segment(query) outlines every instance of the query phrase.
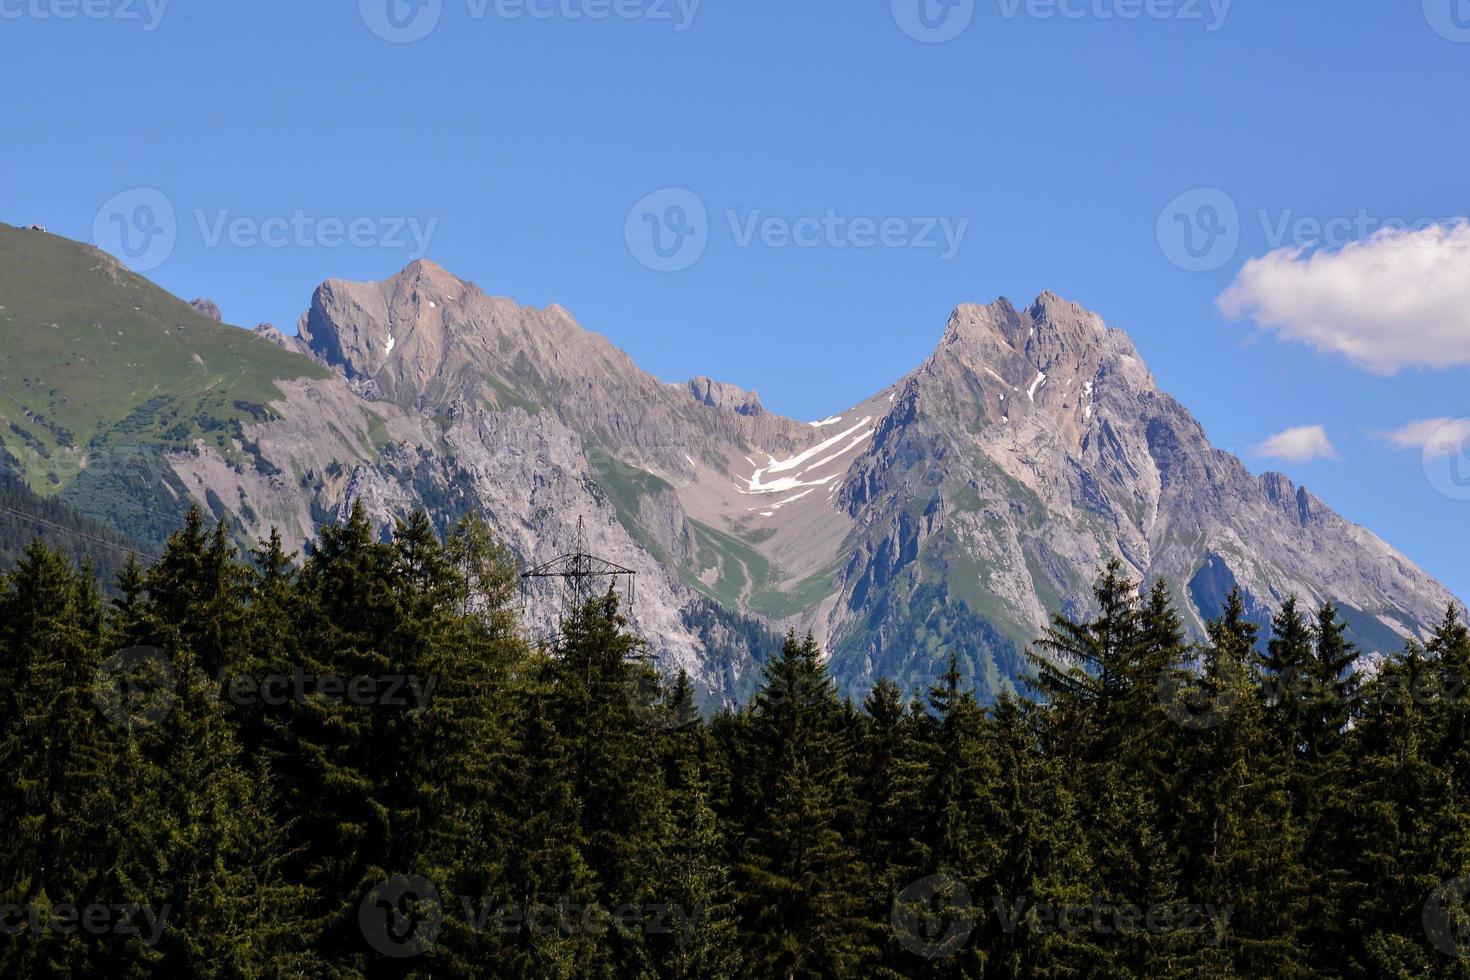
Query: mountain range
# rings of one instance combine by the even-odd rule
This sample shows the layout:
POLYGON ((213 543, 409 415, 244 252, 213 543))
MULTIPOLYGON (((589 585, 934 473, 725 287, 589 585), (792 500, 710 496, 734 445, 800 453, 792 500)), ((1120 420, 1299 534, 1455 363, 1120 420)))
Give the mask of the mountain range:
MULTIPOLYGON (((1161 391, 1126 333, 1049 291, 1022 309, 1005 300, 956 307, 924 363, 860 403, 809 423, 770 413, 754 392, 708 377, 666 384, 559 306, 529 309, 421 260, 384 282, 324 281, 291 335, 264 324, 251 332, 221 323, 212 302, 184 303, 95 248, 43 232, 0 225, 0 465, 13 480, 152 551, 194 502, 230 523, 243 544, 279 527, 292 547, 306 547, 321 521, 340 518, 360 499, 380 529, 421 507, 442 527, 477 511, 526 565, 572 550, 581 524, 589 552, 638 572, 630 618, 665 670, 687 669, 711 704, 748 696, 773 635, 790 627, 816 633, 843 688, 858 693, 884 675, 911 689, 930 682, 952 652, 984 698, 1017 686, 1026 646, 1054 613, 1084 614, 1099 566, 1116 556, 1138 580, 1165 576, 1190 627, 1198 632, 1237 584, 1262 623, 1288 595, 1337 602, 1357 642, 1367 650, 1389 650, 1436 621, 1455 597, 1400 553, 1277 472, 1254 476, 1236 457, 1216 449, 1184 406, 1161 391)), ((534 629, 550 629, 551 605, 533 593, 525 611, 534 629)))

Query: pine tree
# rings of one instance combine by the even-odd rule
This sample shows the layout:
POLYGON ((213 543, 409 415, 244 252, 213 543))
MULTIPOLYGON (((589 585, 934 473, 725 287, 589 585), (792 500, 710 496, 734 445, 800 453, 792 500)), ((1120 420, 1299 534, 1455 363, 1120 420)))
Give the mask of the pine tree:
MULTIPOLYGON (((1362 690, 1362 714, 1350 737, 1354 761, 1346 776, 1351 818, 1347 823, 1341 856, 1346 872, 1341 882, 1334 942, 1317 950, 1319 968, 1350 977, 1470 975, 1470 962, 1458 962, 1426 942, 1425 902, 1442 884, 1470 875, 1470 809, 1448 771, 1433 762, 1437 734, 1432 723, 1441 706, 1437 701, 1436 662, 1412 641, 1403 652, 1392 658, 1362 690)), ((1445 650, 1457 642, 1458 625, 1452 613, 1435 636, 1445 650)))
MULTIPOLYGON (((865 902, 868 917, 878 922, 890 917, 894 899, 909 883, 925 876, 924 860, 915 844, 915 832, 926 806, 925 788, 929 778, 929 735, 933 727, 920 706, 909 707, 896 683, 880 678, 863 703, 865 718, 856 752, 856 798, 862 811, 861 860, 868 870, 865 902)), ((915 965, 911 953, 891 941, 885 955, 886 975, 896 976, 915 965)))
POLYGON ((404 822, 405 799, 416 789, 406 764, 420 756, 420 747, 410 741, 412 721, 373 707, 350 703, 341 685, 359 676, 374 679, 412 671, 395 662, 396 640, 404 626, 404 599, 394 593, 393 549, 376 540, 364 507, 356 501, 345 525, 324 525, 300 573, 295 628, 299 641, 300 663, 280 666, 291 673, 291 694, 280 704, 260 706, 280 736, 271 750, 290 820, 291 877, 313 889, 320 950, 327 962, 361 969, 368 952, 357 922, 358 903, 376 883, 394 874, 417 874, 404 822))
MULTIPOLYGON (((645 905, 668 903, 659 886, 660 849, 671 828, 671 814, 659 764, 658 737, 661 728, 639 706, 636 693, 649 687, 651 669, 642 658, 642 643, 627 631, 617 595, 613 591, 590 601, 562 626, 553 673, 556 695, 553 722, 568 754, 576 760, 574 790, 579 803, 583 852, 597 885, 593 898, 610 909, 630 903, 645 905)), ((651 967, 652 954, 645 936, 617 928, 609 930, 598 950, 614 975, 634 975, 651 967)))
MULTIPOLYGON (((0 593, 0 742, 0 763, 6 776, 0 783, 0 820, 8 830, 0 838, 0 903, 47 909, 58 903, 86 904, 96 892, 95 878, 106 862, 95 828, 82 821, 88 796, 108 775, 108 739, 116 734, 98 717, 93 687, 101 664, 101 601, 91 580, 76 573, 65 556, 36 541, 28 547, 0 593)), ((63 975, 86 962, 80 938, 27 930, 8 939, 0 958, 0 972, 15 976, 63 975)))
POLYGON ((1304 755, 1310 762, 1322 762, 1341 750, 1347 729, 1355 711, 1357 679, 1353 669, 1358 657, 1358 649, 1346 638, 1347 624, 1338 618, 1336 607, 1329 602, 1319 608, 1313 633, 1314 644, 1309 665, 1309 698, 1306 707, 1307 721, 1304 733, 1304 755))
MULTIPOLYGON (((1096 896, 1101 902, 1143 908, 1167 905, 1177 899, 1173 859, 1162 815, 1166 786, 1160 784, 1155 749, 1143 747, 1147 739, 1161 737, 1163 708, 1158 702, 1161 687, 1170 676, 1183 644, 1164 609, 1142 605, 1135 585, 1123 573, 1120 561, 1113 559, 1094 588, 1097 616, 1082 623, 1058 615, 1029 656, 1038 674, 1030 681, 1049 700, 1043 732, 1047 751, 1062 762, 1073 792, 1089 806, 1093 817, 1086 840, 1098 887, 1096 896)), ((1139 972, 1145 968, 1148 945, 1140 935, 1108 936, 1106 970, 1139 972)))
POLYGON ((1040 730, 1047 710, 1008 695, 999 700, 993 712, 998 811, 996 824, 988 830, 1000 849, 996 873, 989 889, 974 896, 982 923, 975 941, 987 951, 985 976, 1001 978, 1063 978, 1104 972, 1112 957, 1097 937, 1086 932, 1071 935, 1038 917, 1034 910, 1086 907, 1099 889, 1088 848, 1078 843, 1085 841, 1086 802, 1073 795, 1064 760, 1047 754, 1040 730))
POLYGON ((1243 596, 1237 588, 1228 596, 1220 617, 1209 623, 1203 680, 1222 707, 1217 723, 1191 732, 1182 745, 1188 768, 1179 794, 1184 804, 1180 825, 1181 898, 1192 903, 1209 903, 1230 913, 1228 929, 1190 936, 1174 947, 1173 975, 1305 976, 1305 956, 1294 927, 1306 907, 1305 873, 1300 863, 1304 835, 1295 813, 1289 781, 1290 762, 1282 758, 1266 725, 1262 690, 1254 680, 1258 628, 1246 619, 1243 596))
POLYGON ((1311 628, 1301 613, 1295 596, 1290 596, 1272 619, 1272 633, 1267 645, 1267 652, 1259 657, 1265 701, 1267 723, 1286 759, 1293 761, 1305 755, 1313 673, 1313 648, 1311 628))
MULTIPOLYGON (((283 864, 288 845, 279 821, 276 796, 268 778, 247 766, 216 682, 202 673, 184 669, 179 672, 175 702, 165 723, 126 736, 124 759, 105 799, 120 832, 108 837, 110 883, 168 918, 157 945, 147 950, 148 963, 198 977, 276 976, 318 972, 306 887, 288 882, 283 864)), ((187 669, 193 659, 189 651, 174 651, 173 662, 187 669)))
POLYGON ((1444 770, 1457 786, 1470 787, 1470 633, 1456 608, 1451 605, 1426 644, 1425 657, 1430 663, 1411 689, 1401 692, 1403 696, 1416 698, 1428 711, 1428 723, 1434 735, 1427 749, 1435 765, 1444 770))
POLYGON ((814 639, 788 634, 780 655, 765 665, 762 686, 743 722, 739 763, 745 770, 747 800, 736 799, 739 839, 735 841, 737 880, 747 975, 754 977, 808 978, 861 975, 875 956, 875 925, 864 917, 862 903, 862 866, 858 858, 856 812, 848 768, 851 744, 844 711, 814 639))
MULTIPOLYGON (((930 690, 923 757, 923 805, 913 826, 913 836, 905 851, 914 855, 920 877, 940 876, 942 881, 962 883, 972 895, 989 893, 999 869, 999 849, 989 829, 998 823, 997 768, 993 738, 984 713, 971 690, 962 687, 957 657, 951 655, 945 672, 930 690)), ((930 967, 935 975, 973 977, 982 976, 987 952, 982 942, 971 941, 930 967)), ((912 937, 892 936, 891 942, 912 937)))
POLYGON ((665 884, 663 900, 690 918, 690 932, 658 938, 654 949, 659 975, 682 980, 735 976, 739 971, 740 957, 732 875, 724 859, 727 845, 712 804, 710 783, 712 747, 709 733, 695 707, 687 673, 681 669, 668 695, 670 724, 664 736, 665 782, 669 789, 670 835, 664 844, 659 880, 665 884))

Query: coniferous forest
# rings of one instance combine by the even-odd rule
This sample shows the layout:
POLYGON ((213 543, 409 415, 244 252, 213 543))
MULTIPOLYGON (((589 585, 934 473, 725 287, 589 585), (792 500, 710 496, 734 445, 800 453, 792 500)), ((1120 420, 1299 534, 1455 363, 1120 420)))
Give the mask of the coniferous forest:
POLYGON ((879 682, 858 705, 839 696, 815 642, 792 635, 769 658, 755 699, 738 709, 703 718, 686 677, 663 678, 643 655, 610 593, 565 622, 555 648, 528 643, 520 629, 517 567, 478 520, 466 519, 443 541, 420 514, 380 541, 360 507, 298 558, 273 537, 246 555, 195 512, 149 568, 130 561, 106 588, 64 554, 33 543, 0 581, 0 975, 7 977, 219 977, 792 978, 1470 976, 1470 792, 1470 633, 1452 609, 1429 641, 1367 667, 1334 610, 1286 604, 1262 636, 1234 594, 1202 643, 1190 640, 1165 583, 1131 582, 1116 563, 1101 572, 1089 620, 1058 620, 1032 647, 1028 696, 979 705, 951 660, 922 692, 879 682))

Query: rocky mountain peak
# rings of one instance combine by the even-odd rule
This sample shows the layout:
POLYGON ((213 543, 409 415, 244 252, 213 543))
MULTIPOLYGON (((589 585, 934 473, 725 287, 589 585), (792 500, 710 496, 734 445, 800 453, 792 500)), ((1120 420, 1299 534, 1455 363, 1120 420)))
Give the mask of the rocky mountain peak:
POLYGON ((1003 297, 988 305, 968 304, 955 307, 937 350, 916 373, 937 403, 953 406, 952 413, 985 426, 1006 424, 1029 417, 1053 419, 1048 427, 1060 430, 1069 444, 1077 445, 1103 403, 1104 390, 1126 401, 1157 392, 1155 383, 1125 332, 1109 328, 1099 315, 1048 290, 1022 310, 1003 297))
POLYGON ((764 414, 765 410, 756 392, 743 389, 735 385, 717 381, 700 375, 686 383, 693 398, 701 404, 753 417, 764 414))
POLYGON ((386 281, 385 285, 395 294, 419 294, 420 298, 453 300, 462 297, 465 292, 473 287, 436 263, 427 259, 418 259, 411 263, 397 274, 386 281))
MULTIPOLYGON (((1097 364, 1109 354, 1134 353, 1122 332, 1110 330, 1099 315, 1047 290, 1024 310, 1018 310, 1005 296, 988 305, 964 304, 954 308, 938 351, 962 351, 972 362, 983 363, 1004 375, 1000 367, 1026 367, 1051 375, 1070 368, 1075 373, 1085 363, 1097 364)), ((1014 385, 1023 379, 1006 376, 1006 381, 1014 385)))
POLYGON ((449 312, 483 297, 479 290, 429 260, 419 259, 382 282, 354 282, 328 279, 315 290, 310 308, 303 316, 297 329, 300 339, 320 361, 343 372, 351 380, 375 378, 390 361, 407 362, 410 376, 435 372, 449 344, 449 312))

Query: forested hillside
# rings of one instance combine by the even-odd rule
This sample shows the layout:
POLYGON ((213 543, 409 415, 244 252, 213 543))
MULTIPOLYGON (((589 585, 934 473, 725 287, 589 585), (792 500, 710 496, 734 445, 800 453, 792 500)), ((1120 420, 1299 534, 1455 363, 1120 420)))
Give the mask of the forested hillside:
POLYGON ((551 649, 531 647, 520 634, 515 565, 473 517, 442 541, 422 514, 379 541, 360 505, 296 563, 275 537, 245 556, 195 511, 153 565, 126 564, 111 600, 65 555, 34 543, 0 582, 0 930, 0 974, 9 977, 500 977, 513 978, 1402 977, 1467 975, 1463 898, 1470 889, 1469 633, 1452 609, 1429 641, 1365 669, 1333 608, 1282 610, 1262 654, 1237 593, 1200 646, 1188 642, 1167 584, 1130 582, 1115 563, 1102 573, 1087 618, 1057 621, 1030 650, 1033 701, 1006 696, 984 709, 953 667, 920 692, 879 681, 859 705, 840 698, 816 643, 791 634, 766 660, 760 689, 746 708, 706 719, 695 710, 687 678, 657 676, 610 595, 585 605, 551 649))
POLYGON ((38 537, 64 552, 74 563, 90 562, 96 575, 106 587, 114 582, 129 553, 140 549, 110 527, 78 513, 60 501, 38 496, 17 477, 7 472, 4 455, 0 455, 0 570, 14 566, 30 543, 38 537))

